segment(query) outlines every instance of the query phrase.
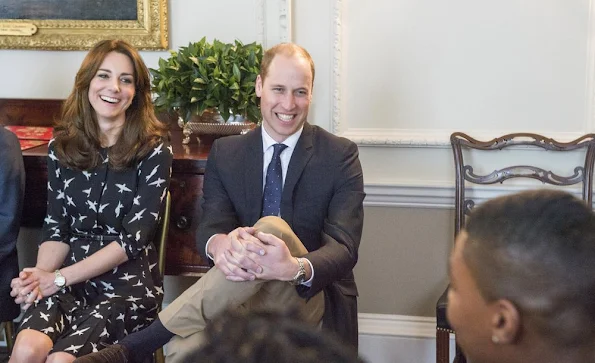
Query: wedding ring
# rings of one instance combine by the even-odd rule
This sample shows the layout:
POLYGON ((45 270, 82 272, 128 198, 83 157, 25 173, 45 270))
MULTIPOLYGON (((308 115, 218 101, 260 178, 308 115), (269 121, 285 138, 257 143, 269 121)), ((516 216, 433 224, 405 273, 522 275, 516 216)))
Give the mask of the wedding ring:
POLYGON ((29 292, 26 296, 28 299, 32 294, 32 292, 29 292))

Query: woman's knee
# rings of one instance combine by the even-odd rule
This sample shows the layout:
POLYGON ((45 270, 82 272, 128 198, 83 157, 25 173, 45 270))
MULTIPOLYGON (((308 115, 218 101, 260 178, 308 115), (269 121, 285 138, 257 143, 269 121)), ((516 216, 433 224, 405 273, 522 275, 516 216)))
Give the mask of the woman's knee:
POLYGON ((73 362, 76 358, 76 357, 68 353, 62 352, 56 352, 49 355, 46 361, 46 363, 69 363, 73 362))
POLYGON ((21 362, 26 363, 45 362, 49 352, 53 345, 51 339, 46 335, 38 331, 29 329, 18 332, 10 361, 12 363, 19 363, 21 362))

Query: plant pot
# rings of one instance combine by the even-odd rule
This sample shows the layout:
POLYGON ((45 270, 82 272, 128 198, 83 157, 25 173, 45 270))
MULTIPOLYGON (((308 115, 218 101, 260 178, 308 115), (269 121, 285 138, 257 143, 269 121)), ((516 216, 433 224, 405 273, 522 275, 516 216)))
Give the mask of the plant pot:
POLYGON ((178 118, 178 125, 182 128, 184 136, 182 143, 185 144, 189 144, 191 139, 192 134, 196 134, 199 144, 201 141, 200 136, 209 136, 210 138, 214 138, 223 136, 247 133, 257 125, 253 123, 245 120, 242 116, 238 115, 232 116, 226 121, 222 118, 218 111, 214 109, 206 109, 201 116, 195 115, 192 120, 185 123, 181 117, 178 118))

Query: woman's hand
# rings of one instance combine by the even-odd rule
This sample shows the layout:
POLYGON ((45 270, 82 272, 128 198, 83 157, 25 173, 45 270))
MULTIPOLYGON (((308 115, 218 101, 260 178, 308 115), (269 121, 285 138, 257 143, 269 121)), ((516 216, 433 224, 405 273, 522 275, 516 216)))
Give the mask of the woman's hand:
POLYGON ((19 275, 19 277, 15 278, 11 281, 11 291, 10 295, 15 298, 15 303, 22 304, 22 309, 26 310, 30 307, 32 303, 42 298, 43 296, 39 288, 39 282, 36 278, 31 278, 29 273, 22 271, 19 275))
POLYGON ((39 290, 40 297, 45 297, 50 296, 54 294, 60 290, 54 283, 55 277, 55 273, 45 271, 36 267, 30 268, 24 268, 23 271, 29 275, 27 277, 24 281, 24 283, 31 283, 38 280, 38 285, 37 289, 39 290))

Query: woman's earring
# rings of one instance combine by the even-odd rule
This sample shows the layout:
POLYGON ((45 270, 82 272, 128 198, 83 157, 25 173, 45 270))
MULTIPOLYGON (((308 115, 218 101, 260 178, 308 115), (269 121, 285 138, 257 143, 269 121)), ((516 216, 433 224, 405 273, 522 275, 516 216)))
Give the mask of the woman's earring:
POLYGON ((494 344, 499 344, 500 340, 499 340, 498 336, 494 335, 492 335, 491 339, 494 344))

